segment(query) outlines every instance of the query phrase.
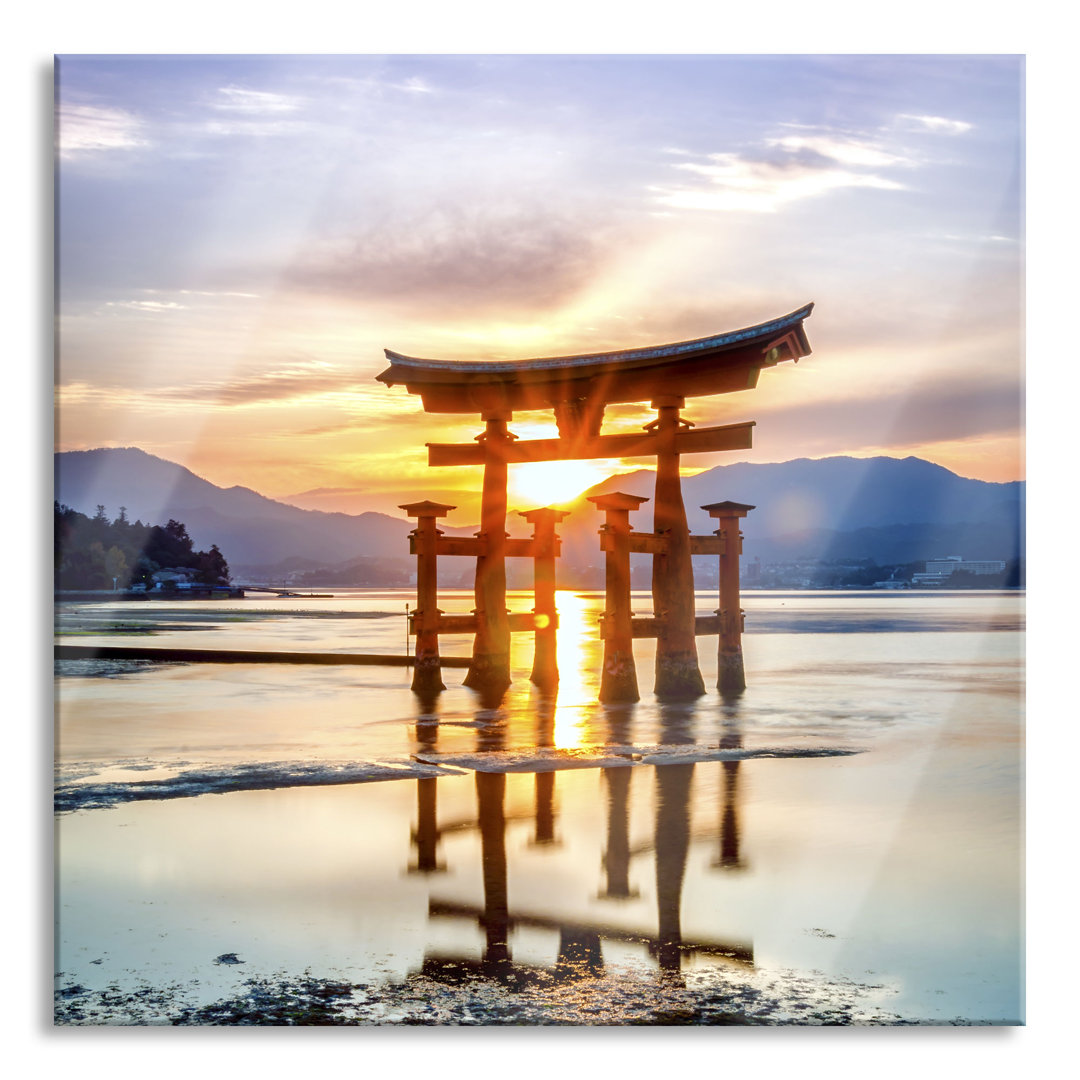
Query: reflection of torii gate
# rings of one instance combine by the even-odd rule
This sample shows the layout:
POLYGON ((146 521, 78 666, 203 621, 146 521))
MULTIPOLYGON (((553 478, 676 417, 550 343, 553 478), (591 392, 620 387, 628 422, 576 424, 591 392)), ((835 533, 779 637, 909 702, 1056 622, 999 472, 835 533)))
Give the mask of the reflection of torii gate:
MULTIPOLYGON (((761 368, 810 354, 802 323, 812 311, 812 303, 788 315, 746 329, 675 344, 605 353, 511 361, 457 361, 417 359, 385 350, 391 365, 376 378, 389 386, 402 385, 421 398, 425 412, 445 414, 478 413, 486 426, 474 444, 427 444, 431 466, 484 465, 480 531, 467 553, 476 557, 474 647, 466 685, 487 693, 500 693, 509 686, 509 645, 511 629, 533 629, 533 624, 514 627, 506 609, 505 557, 511 554, 533 554, 533 550, 507 550, 538 541, 507 541, 507 465, 527 462, 645 456, 658 460, 654 507, 653 594, 657 636, 655 694, 662 699, 693 698, 705 691, 696 653, 691 545, 680 482, 679 463, 681 454, 746 449, 752 445, 752 422, 697 429, 679 416, 687 397, 706 396, 754 388, 761 368), (606 405, 650 401, 658 416, 642 433, 600 435, 606 405), (506 428, 514 412, 553 409, 559 432, 557 439, 519 440, 506 428)), ((435 646, 442 625, 433 598, 419 617, 435 646)), ((409 504, 409 511, 424 505, 434 535, 434 518, 448 511, 436 504, 409 504)), ((418 516, 417 545, 425 526, 422 513, 418 516)))
MULTIPOLYGON (((657 931, 655 935, 609 924, 563 919, 517 909, 510 911, 507 852, 506 773, 475 772, 478 811, 476 825, 480 833, 484 905, 429 899, 428 916, 475 920, 486 936, 483 957, 477 968, 486 975, 502 978, 514 972, 509 943, 513 928, 526 926, 559 931, 560 938, 558 969, 598 972, 603 965, 601 939, 645 945, 663 971, 679 972, 683 955, 698 953, 753 967, 754 957, 752 942, 688 941, 682 936, 680 907, 690 834, 689 813, 690 780, 694 764, 655 767, 658 800, 653 846, 656 853, 657 931)), ((440 964, 435 957, 425 957, 424 972, 435 974, 440 964)), ((451 969, 469 966, 465 957, 444 958, 451 969)))
MULTIPOLYGON (((554 974, 572 978, 599 973, 603 966, 602 938, 645 945, 663 971, 679 972, 684 954, 699 953, 753 966, 752 942, 684 941, 681 926, 681 899, 691 841, 718 835, 715 827, 702 834, 691 826, 691 781, 694 763, 676 763, 652 768, 656 788, 655 823, 650 843, 630 845, 629 786, 636 769, 628 764, 602 769, 609 791, 606 846, 600 863, 606 872, 606 887, 596 899, 620 901, 640 895, 629 883, 630 859, 646 850, 655 853, 657 922, 656 935, 600 922, 575 921, 509 907, 507 825, 533 815, 506 809, 506 773, 475 771, 477 815, 438 823, 435 778, 418 779, 417 825, 411 837, 418 859, 409 871, 427 874, 447 869, 436 857, 441 837, 464 830, 480 832, 484 902, 482 906, 429 898, 429 917, 476 919, 487 941, 479 964, 461 956, 425 956, 423 972, 438 978, 476 972, 502 979, 520 979, 526 972, 511 960, 509 938, 514 926, 530 926, 559 932, 559 951, 554 974)), ((725 869, 741 868, 736 782, 739 761, 724 761, 719 860, 711 865, 725 869)), ((549 847, 554 841, 554 772, 536 771, 535 844, 549 847)), ((610 740, 626 739, 625 720, 617 709, 608 711, 610 740)), ((539 743, 550 745, 553 711, 541 710, 539 743)), ((721 748, 736 749, 743 743, 737 731, 728 731, 721 740, 721 748)), ((501 735, 491 749, 502 749, 501 735)))

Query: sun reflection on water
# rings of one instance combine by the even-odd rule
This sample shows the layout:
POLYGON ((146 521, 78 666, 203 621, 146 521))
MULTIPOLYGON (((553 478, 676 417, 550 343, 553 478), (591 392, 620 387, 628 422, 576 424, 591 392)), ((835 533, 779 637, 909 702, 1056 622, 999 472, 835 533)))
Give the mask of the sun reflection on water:
POLYGON ((594 598, 571 591, 560 590, 555 594, 558 614, 557 661, 559 672, 559 683, 554 718, 554 745, 560 749, 574 749, 585 745, 590 711, 597 701, 600 648, 598 621, 601 604, 594 598))

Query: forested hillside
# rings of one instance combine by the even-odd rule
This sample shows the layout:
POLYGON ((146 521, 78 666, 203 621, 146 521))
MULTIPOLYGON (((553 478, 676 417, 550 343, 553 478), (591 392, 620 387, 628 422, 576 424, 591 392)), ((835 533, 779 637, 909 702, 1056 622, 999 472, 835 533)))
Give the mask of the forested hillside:
POLYGON ((54 501, 54 588, 82 590, 126 588, 139 584, 149 584, 155 571, 167 569, 188 569, 194 571, 194 581, 206 584, 228 584, 229 565, 215 543, 208 551, 196 551, 184 523, 171 519, 164 525, 148 525, 127 520, 125 507, 121 507, 117 517, 110 522, 104 505, 99 505, 93 518, 54 501))

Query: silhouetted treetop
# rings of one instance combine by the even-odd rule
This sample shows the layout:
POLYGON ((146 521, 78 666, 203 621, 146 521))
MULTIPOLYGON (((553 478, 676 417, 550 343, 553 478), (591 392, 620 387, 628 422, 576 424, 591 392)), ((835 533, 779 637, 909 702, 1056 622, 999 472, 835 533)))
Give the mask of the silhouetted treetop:
POLYGON ((155 572, 168 569, 191 570, 195 581, 204 584, 229 584, 229 565, 215 543, 208 551, 196 551, 184 523, 171 519, 164 525, 143 525, 141 521, 130 522, 123 507, 115 520, 110 523, 104 505, 98 505, 93 518, 54 501, 54 587, 60 589, 106 589, 130 587, 137 584, 152 585, 155 572))

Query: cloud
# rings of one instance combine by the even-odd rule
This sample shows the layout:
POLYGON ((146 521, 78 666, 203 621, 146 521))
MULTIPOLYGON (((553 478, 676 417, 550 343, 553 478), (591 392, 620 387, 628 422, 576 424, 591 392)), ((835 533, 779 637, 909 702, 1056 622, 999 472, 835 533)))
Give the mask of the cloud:
POLYGON ((364 487, 350 486, 340 486, 336 487, 318 487, 284 496, 283 501, 306 498, 345 495, 352 495, 363 496, 368 494, 368 489, 364 487))
MULTIPOLYGON (((365 379, 344 388, 350 399, 336 403, 350 413, 349 418, 344 421, 321 424, 303 428, 291 428, 280 433, 292 436, 318 437, 343 435, 401 426, 429 428, 434 419, 424 413, 418 396, 398 393, 389 397, 378 389, 374 389, 374 380, 365 379)), ((434 422, 445 424, 450 422, 445 416, 434 422)), ((424 439, 420 439, 415 445, 421 445, 424 439)))
POLYGON ((58 110, 56 120, 59 157, 69 159, 79 154, 134 149, 151 145, 142 135, 143 123, 138 116, 125 110, 84 104, 62 104, 58 110))
POLYGON ((243 117, 226 121, 209 120, 199 125, 198 130, 200 134, 218 137, 247 136, 275 136, 295 134, 306 130, 306 125, 293 119, 268 119, 243 117))
POLYGON ((520 311, 542 311, 559 307, 588 285, 605 255, 595 222, 560 213, 552 207, 472 207, 445 204, 411 219, 375 224, 355 232, 350 238, 323 243, 288 272, 289 280, 305 289, 358 300, 370 299, 427 308, 427 314, 443 315, 464 307, 473 315, 480 310, 515 308, 520 311))
POLYGON ((343 90, 353 95, 381 97, 384 91, 388 90, 413 95, 441 95, 443 91, 432 85, 429 80, 419 76, 412 76, 396 81, 387 80, 372 76, 361 77, 336 75, 313 76, 308 80, 332 88, 339 95, 343 90))
POLYGON ((185 305, 169 301, 148 301, 133 300, 129 301, 107 301, 105 307, 117 307, 153 313, 162 313, 167 311, 187 309, 185 305))
MULTIPOLYGON (((261 294, 247 292, 227 291, 214 291, 179 289, 178 293, 185 296, 190 295, 208 297, 217 297, 259 299, 261 294)), ((144 290, 148 292, 154 292, 157 290, 144 290)))
POLYGON ((973 125, 967 122, 934 116, 904 114, 900 114, 898 118, 910 129, 928 132, 954 135, 963 134, 973 129, 973 125))
POLYGON ((306 104, 306 98, 267 91, 250 89, 232 84, 218 89, 215 96, 207 103, 213 112, 210 118, 197 120, 190 128, 198 135, 217 137, 244 136, 275 136, 300 133, 308 130, 309 126, 298 115, 306 104))
MULTIPOLYGON (((260 293, 220 290, 172 289, 140 288, 138 291, 147 295, 156 296, 174 296, 214 298, 212 299, 224 298, 261 299, 260 293)), ((174 302, 166 303, 162 301, 162 306, 184 307, 174 302)), ((138 302, 131 301, 123 303, 134 304, 138 302)))
MULTIPOLYGON (((764 139, 755 148, 696 156, 683 151, 680 156, 690 159, 674 163, 671 168, 700 177, 699 183, 655 185, 652 189, 655 201, 675 208, 760 213, 775 213, 786 205, 847 188, 865 188, 892 191, 906 189, 906 185, 886 173, 897 168, 912 168, 918 164, 914 159, 881 141, 829 127, 784 123, 779 126, 789 132, 764 139)), ((660 152, 669 155, 680 153, 670 146, 660 152)))
POLYGON ((980 245, 988 243, 1003 243, 1014 245, 1018 243, 1017 238, 1005 236, 1000 234, 977 234, 966 235, 947 233, 937 235, 931 234, 927 239, 938 239, 950 242, 980 245))
MULTIPOLYGON (((313 436, 338 435, 356 431, 357 425, 355 421, 319 425, 298 430, 289 433, 299 436, 313 436)), ((307 492, 303 494, 310 494, 313 492, 307 492)))
POLYGON ((411 77, 397 84, 388 84, 392 88, 401 90, 407 93, 418 94, 431 94, 436 93, 435 89, 428 84, 425 80, 419 77, 411 77))
POLYGON ((859 166, 878 167, 909 163, 908 159, 883 149, 877 144, 858 139, 838 137, 831 135, 790 135, 766 140, 766 145, 776 147, 791 153, 808 151, 847 166, 859 166))
POLYGON ((708 185, 655 187, 655 199, 665 205, 686 209, 774 213, 785 205, 845 188, 870 188, 884 190, 904 190, 904 184, 876 174, 859 172, 822 163, 820 151, 814 150, 816 161, 801 157, 775 160, 753 159, 734 153, 719 153, 708 155, 709 164, 682 161, 673 167, 703 178, 708 185))
POLYGON ((191 401, 222 406, 244 406, 258 404, 293 402, 314 396, 355 391, 360 387, 360 381, 355 373, 344 372, 320 361, 307 361, 256 374, 235 377, 225 380, 211 380, 180 386, 162 388, 152 392, 156 397, 171 400, 191 401))
POLYGON ((834 452, 839 446, 855 450, 882 447, 901 448, 994 435, 1019 435, 1022 429, 1023 387, 1007 379, 978 383, 958 377, 939 380, 924 380, 905 393, 868 395, 842 401, 824 401, 786 406, 773 410, 759 406, 754 415, 760 422, 755 432, 755 442, 774 434, 783 442, 802 445, 807 453, 834 452))
POLYGON ((349 421, 315 427, 299 432, 289 429, 289 434, 323 434, 356 429, 359 424, 370 425, 373 421, 390 424, 416 417, 419 402, 410 395, 389 397, 379 391, 370 372, 359 374, 316 359, 284 364, 278 368, 219 379, 209 379, 162 386, 113 386, 73 381, 58 386, 57 394, 64 406, 83 405, 102 408, 125 408, 142 411, 188 406, 203 410, 213 407, 244 407, 248 406, 316 403, 322 407, 335 406, 351 417, 349 421))
POLYGON ((225 111, 262 114, 269 113, 286 113, 293 112, 300 108, 303 99, 277 93, 252 90, 233 85, 229 85, 218 90, 219 97, 211 103, 213 108, 225 111))

